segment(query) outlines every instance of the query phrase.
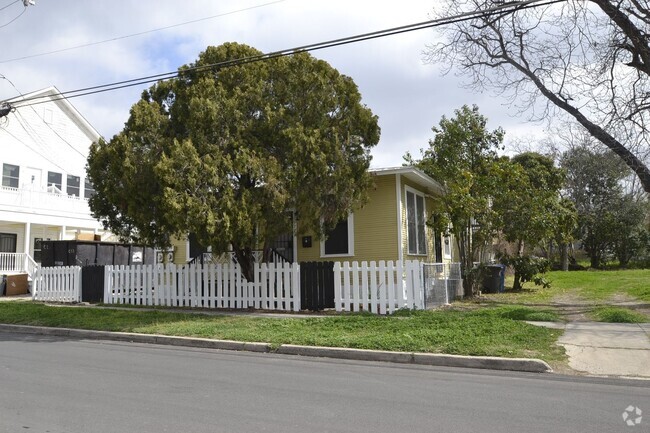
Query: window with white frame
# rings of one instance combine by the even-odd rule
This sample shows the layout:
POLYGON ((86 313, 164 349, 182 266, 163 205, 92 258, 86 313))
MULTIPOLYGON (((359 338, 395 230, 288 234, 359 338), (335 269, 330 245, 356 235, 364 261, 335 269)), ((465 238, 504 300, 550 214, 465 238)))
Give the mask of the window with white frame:
POLYGON ((67 194, 70 196, 74 196, 79 197, 80 195, 80 177, 78 176, 71 175, 67 175, 67 194))
POLYGON ((321 256, 350 256, 354 255, 353 218, 352 213, 347 219, 339 221, 333 230, 328 233, 326 239, 321 242, 321 256))
POLYGON ((48 188, 49 188, 53 187, 57 189, 50 192, 53 192, 62 191, 62 175, 61 173, 48 171, 48 182, 47 184, 48 188))
POLYGON ((88 178, 85 178, 84 183, 84 198, 89 199, 95 194, 95 190, 93 185, 88 178))
POLYGON ((426 220, 425 211, 425 203, 424 196, 412 190, 407 189, 406 193, 407 215, 407 228, 408 254, 415 255, 426 255, 427 253, 425 224, 426 220))
POLYGON ((18 188, 19 184, 19 174, 20 170, 19 166, 8 164, 3 164, 2 182, 2 186, 7 187, 14 188, 18 188))

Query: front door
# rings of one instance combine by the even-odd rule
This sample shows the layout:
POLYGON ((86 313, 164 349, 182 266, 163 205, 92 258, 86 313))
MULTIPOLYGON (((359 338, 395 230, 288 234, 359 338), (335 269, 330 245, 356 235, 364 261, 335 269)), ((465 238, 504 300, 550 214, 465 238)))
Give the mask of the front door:
POLYGON ((22 187, 31 190, 40 190, 42 186, 41 182, 42 180, 42 170, 37 168, 26 167, 24 170, 24 174, 22 187))
POLYGON ((0 252, 12 253, 16 253, 17 235, 15 234, 0 233, 0 252))

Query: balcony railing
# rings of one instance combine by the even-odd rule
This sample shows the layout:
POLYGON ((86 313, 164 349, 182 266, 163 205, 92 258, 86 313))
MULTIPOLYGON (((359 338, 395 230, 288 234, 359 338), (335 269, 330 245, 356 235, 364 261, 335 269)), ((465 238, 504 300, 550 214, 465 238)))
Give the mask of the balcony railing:
POLYGON ((14 209, 38 211, 59 211, 68 214, 72 213, 89 214, 89 208, 87 200, 81 197, 71 196, 62 193, 58 188, 50 187, 46 190, 42 190, 30 188, 16 188, 0 186, 0 209, 6 210, 10 210, 14 209))

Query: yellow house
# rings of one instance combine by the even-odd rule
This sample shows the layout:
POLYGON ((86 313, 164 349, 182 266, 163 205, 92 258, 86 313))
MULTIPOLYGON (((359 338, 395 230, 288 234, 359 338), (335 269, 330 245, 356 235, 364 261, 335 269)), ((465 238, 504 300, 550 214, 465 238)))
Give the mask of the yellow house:
MULTIPOLYGON (((310 233, 294 236, 288 235, 281 240, 280 250, 287 260, 300 262, 309 261, 387 261, 418 260, 431 263, 452 262, 453 249, 450 238, 434 233, 433 229, 424 223, 432 216, 436 201, 442 194, 442 186, 436 181, 417 168, 411 167, 370 169, 374 182, 374 186, 369 193, 369 199, 365 206, 350 214, 348 219, 339 223, 326 240, 319 240, 310 233)), ((186 263, 201 252, 188 238, 173 240, 173 261, 179 264, 186 263)))
POLYGON ((348 219, 339 223, 326 240, 319 241, 309 234, 301 236, 296 243, 296 260, 300 262, 307 261, 387 261, 418 260, 433 263, 447 262, 452 261, 452 249, 450 239, 434 233, 433 229, 426 224, 432 213, 436 202, 443 193, 442 186, 436 181, 417 168, 411 167, 370 169, 374 179, 374 186, 369 193, 369 199, 365 206, 351 214, 348 219))

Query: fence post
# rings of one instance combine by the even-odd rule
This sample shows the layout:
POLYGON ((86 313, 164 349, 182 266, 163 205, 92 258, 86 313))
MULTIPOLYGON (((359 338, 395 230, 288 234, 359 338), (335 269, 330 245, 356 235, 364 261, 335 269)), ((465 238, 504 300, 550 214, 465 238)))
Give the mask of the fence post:
POLYGON ((41 273, 41 269, 39 266, 34 273, 33 281, 32 296, 32 300, 35 300, 37 297, 37 292, 40 288, 39 287, 39 277, 41 273))
POLYGON ((342 312, 342 301, 341 278, 341 266, 340 262, 334 262, 334 298, 335 308, 337 312, 342 312))
POLYGON ((76 302, 81 302, 81 289, 82 291, 81 282, 81 276, 82 268, 78 266, 75 273, 76 274, 75 278, 76 282, 75 286, 76 296, 76 302))
POLYGON ((425 309, 424 283, 424 277, 423 266, 422 262, 416 261, 414 264, 417 274, 417 280, 418 288, 417 286, 418 296, 418 304, 417 309, 425 309))
POLYGON ((293 311, 301 311, 301 286, 300 267, 299 263, 295 262, 292 265, 292 277, 291 290, 293 306, 293 311))
POLYGON ((378 314, 387 314, 388 312, 386 307, 387 281, 387 277, 386 275, 388 272, 385 261, 381 260, 383 261, 379 261, 379 272, 378 297, 378 314))

